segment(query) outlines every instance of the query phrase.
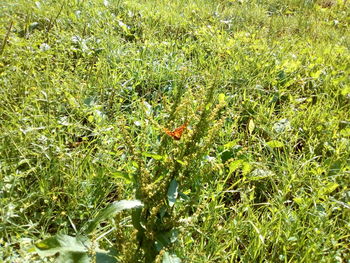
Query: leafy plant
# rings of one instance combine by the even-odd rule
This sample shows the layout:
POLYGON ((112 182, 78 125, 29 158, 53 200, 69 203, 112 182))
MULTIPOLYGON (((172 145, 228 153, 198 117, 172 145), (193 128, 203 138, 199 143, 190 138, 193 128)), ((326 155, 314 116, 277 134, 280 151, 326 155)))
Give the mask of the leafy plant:
POLYGON ((97 248, 94 240, 88 240, 87 234, 91 233, 98 225, 101 222, 114 216, 124 210, 142 207, 142 203, 137 200, 121 200, 110 205, 99 213, 91 222, 88 226, 85 232, 85 235, 79 235, 75 237, 69 236, 70 235, 59 234, 44 240, 36 243, 36 250, 40 256, 45 257, 58 255, 55 262, 91 262, 92 257, 94 262, 105 262, 109 263, 117 262, 115 258, 115 253, 104 251, 97 248))
POLYGON ((100 256, 121 262, 163 261, 214 262, 347 262, 349 253, 349 183, 350 137, 349 20, 349 0, 286 0, 236 0, 150 1, 135 0, 45 1, 3 0, 1 4, 0 25, 0 229, 0 258, 5 262, 40 262, 54 259, 37 256, 46 249, 29 250, 36 242, 47 248, 46 252, 60 260, 72 259, 103 261, 100 256), (143 203, 131 209, 116 209, 124 202, 143 203))

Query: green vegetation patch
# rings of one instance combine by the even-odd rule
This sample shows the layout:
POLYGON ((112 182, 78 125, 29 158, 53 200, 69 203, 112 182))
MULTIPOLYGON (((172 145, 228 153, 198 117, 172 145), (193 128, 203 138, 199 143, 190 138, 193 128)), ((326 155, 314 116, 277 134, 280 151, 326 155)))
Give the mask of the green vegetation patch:
POLYGON ((350 33, 350 6, 347 0, 264 0, 124 1, 120 0, 58 1, 4 1, 0 5, 0 195, 0 258, 6 262, 195 262, 348 262, 350 258, 350 33))

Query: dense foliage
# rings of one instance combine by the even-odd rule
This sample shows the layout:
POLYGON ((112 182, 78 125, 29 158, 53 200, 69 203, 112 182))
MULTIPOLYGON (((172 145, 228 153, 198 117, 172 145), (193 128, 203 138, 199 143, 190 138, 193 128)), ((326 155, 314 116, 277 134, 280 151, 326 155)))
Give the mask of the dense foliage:
POLYGON ((39 262, 53 259, 41 257, 60 253, 61 262, 78 253, 85 261, 93 258, 98 262, 113 262, 115 256, 121 262, 180 262, 288 262, 348 262, 350 258, 350 95, 350 4, 345 0, 217 0, 169 1, 161 0, 15 1, 3 0, 0 5, 0 191, 0 258, 5 262, 39 262), (187 123, 179 140, 175 140, 163 131, 172 130, 187 123), (40 251, 54 246, 58 250, 40 251))

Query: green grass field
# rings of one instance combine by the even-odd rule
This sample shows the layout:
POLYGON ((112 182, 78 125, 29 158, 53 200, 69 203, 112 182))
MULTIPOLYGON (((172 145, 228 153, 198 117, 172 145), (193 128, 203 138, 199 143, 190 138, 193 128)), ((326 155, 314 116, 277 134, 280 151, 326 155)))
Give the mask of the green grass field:
POLYGON ((350 4, 345 0, 195 0, 191 1, 175 0, 100 0, 48 1, 2 0, 0 7, 0 262, 178 262, 198 263, 205 262, 350 262, 350 4), (165 129, 172 130, 187 123, 178 141, 165 133, 165 129), (118 201, 139 199, 143 206, 133 206, 138 201, 118 201))

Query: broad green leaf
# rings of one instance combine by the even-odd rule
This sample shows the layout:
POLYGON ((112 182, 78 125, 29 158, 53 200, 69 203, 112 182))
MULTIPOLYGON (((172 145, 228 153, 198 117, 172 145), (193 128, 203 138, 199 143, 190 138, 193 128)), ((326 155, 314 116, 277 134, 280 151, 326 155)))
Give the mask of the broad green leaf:
POLYGON ((211 106, 212 108, 212 103, 207 103, 209 104, 206 104, 205 108, 206 110, 210 110, 211 106))
POLYGON ((132 161, 132 166, 136 167, 134 168, 139 168, 139 164, 135 161, 132 161))
POLYGON ((321 188, 319 191, 321 195, 326 195, 330 194, 339 187, 339 184, 332 182, 329 183, 324 186, 326 187, 321 188))
POLYGON ((181 263, 181 259, 176 256, 176 255, 168 253, 169 252, 165 252, 163 255, 163 258, 162 263, 181 263))
POLYGON ((142 156, 147 157, 148 157, 152 158, 156 160, 161 160, 165 158, 165 156, 163 156, 155 154, 144 152, 143 151, 142 156))
POLYGON ((133 178, 127 173, 122 171, 118 171, 113 173, 112 174, 114 178, 119 178, 123 179, 128 183, 134 182, 133 178))
POLYGON ((61 252, 55 261, 55 263, 87 263, 91 262, 89 255, 87 252, 61 252))
POLYGON ((224 163, 230 159, 234 157, 234 153, 233 150, 226 150, 222 152, 221 155, 221 159, 223 163, 224 163))
POLYGON ((90 96, 91 97, 87 97, 84 101, 84 104, 89 107, 91 107, 95 106, 96 102, 95 103, 95 98, 90 96))
POLYGON ((224 104, 225 102, 225 94, 221 93, 218 95, 218 100, 220 104, 224 104))
POLYGON ((93 123, 94 121, 94 117, 95 116, 91 115, 90 116, 89 115, 87 119, 89 123, 93 123))
MULTIPOLYGON (((55 262, 60 263, 88 263, 92 261, 89 255, 89 250, 92 246, 91 242, 89 241, 87 237, 81 236, 74 237, 67 235, 61 234, 57 234, 57 235, 41 241, 36 244, 36 252, 42 257, 48 257, 58 255, 55 262)), ((98 249, 96 252, 96 263, 115 263, 116 259, 112 253, 98 249)))
POLYGON ((350 86, 344 86, 346 87, 341 90, 341 94, 344 96, 348 96, 346 95, 350 94, 350 86))
POLYGON ((37 249, 37 253, 41 256, 45 257, 48 256, 52 256, 59 252, 66 252, 64 251, 79 253, 83 252, 87 252, 90 245, 90 243, 87 238, 83 237, 72 237, 67 235, 61 234, 57 234, 57 235, 46 239, 35 244, 35 245, 37 249))
POLYGON ((164 248, 175 242, 176 242, 178 235, 178 231, 177 229, 173 229, 167 232, 159 233, 156 236, 156 246, 158 251, 159 251, 164 248))
POLYGON ((170 208, 171 207, 174 205, 178 196, 178 184, 176 180, 174 179, 173 179, 170 184, 168 190, 167 195, 170 208))
POLYGON ((323 73, 322 70, 319 70, 315 72, 311 72, 310 75, 311 77, 316 79, 319 78, 322 73, 323 73))
POLYGON ((245 161, 244 163, 243 161, 242 168, 242 174, 245 175, 249 174, 253 167, 252 166, 250 163, 245 161))
POLYGON ((115 255, 116 257, 117 253, 116 249, 112 248, 111 250, 105 253, 99 252, 96 253, 96 263, 116 263, 117 261, 115 255))
POLYGON ((299 205, 301 205, 304 201, 304 199, 300 197, 296 197, 292 199, 294 200, 293 201, 299 205))
POLYGON ((344 136, 345 137, 350 137, 350 128, 346 128, 340 131, 340 135, 344 136))
POLYGON ((239 143, 239 140, 234 140, 229 142, 225 144, 224 143, 224 148, 227 149, 229 149, 235 146, 239 143))
POLYGON ((266 143, 269 147, 274 148, 280 148, 284 146, 283 142, 281 142, 277 140, 274 140, 270 141, 266 143))
POLYGON ((229 173, 231 174, 241 167, 244 162, 244 160, 239 159, 237 160, 236 160, 230 163, 229 168, 229 173))
POLYGON ((100 222, 104 220, 114 216, 116 214, 124 210, 140 207, 144 205, 138 200, 122 200, 113 203, 106 208, 101 211, 100 212, 96 217, 89 225, 86 231, 87 233, 91 233, 97 226, 100 222))
POLYGON ((69 103, 71 107, 75 109, 75 108, 79 108, 80 105, 79 104, 76 100, 75 97, 68 93, 66 93, 66 95, 68 102, 69 103))

